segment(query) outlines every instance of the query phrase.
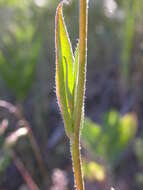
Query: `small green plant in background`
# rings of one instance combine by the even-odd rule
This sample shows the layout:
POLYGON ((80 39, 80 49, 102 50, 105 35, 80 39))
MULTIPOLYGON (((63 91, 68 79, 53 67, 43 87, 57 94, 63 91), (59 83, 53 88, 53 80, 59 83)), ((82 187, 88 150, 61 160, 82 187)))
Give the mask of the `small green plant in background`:
POLYGON ((86 119, 82 133, 82 138, 84 143, 91 151, 92 149, 93 156, 95 160, 102 158, 104 158, 104 162, 111 168, 113 168, 118 165, 122 157, 125 153, 129 145, 133 140, 135 137, 137 129, 137 122, 136 117, 133 113, 128 113, 121 117, 119 113, 113 110, 105 114, 102 125, 97 124, 88 119, 86 119))
POLYGON ((39 41, 36 39, 34 39, 34 34, 35 30, 30 26, 28 25, 23 28, 17 26, 14 32, 10 32, 10 35, 6 36, 4 36, 3 45, 4 47, 0 49, 0 75, 9 89, 10 89, 16 98, 17 101, 19 102, 23 101, 29 91, 30 88, 33 82, 35 69, 39 51, 39 41))
POLYGON ((70 140, 72 158, 75 181, 75 183, 77 190, 84 190, 84 185, 81 166, 80 145, 80 132, 83 124, 84 118, 84 100, 85 84, 86 62, 87 40, 87 4, 88 4, 87 0, 80 0, 79 3, 80 10, 79 29, 79 43, 76 49, 74 57, 73 52, 64 20, 62 12, 62 9, 64 1, 60 3, 57 9, 56 16, 56 29, 55 34, 56 40, 55 38, 56 48, 56 89, 57 97, 60 109, 63 117, 65 128, 66 133, 70 140))

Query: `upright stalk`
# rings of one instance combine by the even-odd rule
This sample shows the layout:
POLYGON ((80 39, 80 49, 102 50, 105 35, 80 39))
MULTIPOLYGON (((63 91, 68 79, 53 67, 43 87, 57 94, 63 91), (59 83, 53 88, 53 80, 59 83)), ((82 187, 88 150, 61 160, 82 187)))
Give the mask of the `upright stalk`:
POLYGON ((84 184, 81 166, 80 145, 80 128, 82 127, 84 116, 84 97, 85 91, 86 71, 86 65, 87 41, 87 19, 88 17, 87 0, 80 0, 80 10, 79 29, 79 71, 78 80, 77 99, 77 103, 75 108, 74 133, 73 141, 71 143, 71 149, 73 162, 73 166, 75 178, 75 183, 77 190, 84 190, 84 184))
POLYGON ((80 152, 80 139, 79 135, 77 136, 75 136, 74 140, 71 144, 71 149, 72 159, 73 167, 75 182, 75 186, 77 190, 84 190, 84 182, 83 177, 82 170, 81 166, 82 167, 80 152))
POLYGON ((76 48, 74 56, 72 51, 71 44, 64 20, 62 11, 62 7, 65 1, 64 0, 57 6, 56 17, 56 29, 55 36, 56 58, 56 92, 58 101, 62 116, 63 116, 65 129, 66 133, 70 140, 71 146, 71 151, 73 163, 73 167, 75 179, 75 185, 77 190, 84 190, 84 185, 82 171, 81 166, 82 166, 81 162, 80 149, 80 131, 82 127, 84 118, 84 97, 85 91, 86 69, 86 63, 87 41, 87 21, 88 13, 87 8, 88 0, 79 0, 80 17, 79 22, 79 43, 76 48))

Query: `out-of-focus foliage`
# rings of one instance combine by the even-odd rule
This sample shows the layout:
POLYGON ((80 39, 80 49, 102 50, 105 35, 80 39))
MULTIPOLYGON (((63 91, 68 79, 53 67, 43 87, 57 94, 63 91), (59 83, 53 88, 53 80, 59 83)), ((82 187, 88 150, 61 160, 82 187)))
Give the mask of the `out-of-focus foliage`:
MULTIPOLYGON (((0 73, 2 78, 7 85, 13 92, 18 100, 22 100, 26 96, 29 89, 30 88, 33 81, 33 77, 35 69, 36 60, 37 56, 37 49, 38 49, 37 45, 32 46, 34 47, 30 47, 22 48, 22 46, 18 47, 14 49, 12 46, 10 51, 11 57, 10 59, 10 54, 8 59, 5 54, 0 53, 0 73), (26 52, 23 51, 27 50, 26 51, 26 52)), ((10 43, 9 46, 10 48, 10 43)))
POLYGON ((123 79, 121 79, 126 81, 124 82, 128 82, 130 75, 130 69, 131 69, 129 65, 132 65, 128 63, 130 62, 132 57, 131 55, 134 43, 135 30, 137 14, 137 9, 139 6, 138 1, 134 0, 129 0, 131 1, 125 1, 123 2, 125 14, 126 14, 125 17, 123 31, 123 46, 121 60, 122 62, 121 71, 123 79))
POLYGON ((84 175, 87 179, 91 180, 104 181, 106 176, 104 165, 103 167, 102 165, 92 161, 88 163, 86 161, 84 162, 83 163, 83 167, 84 175))
MULTIPOLYGON (((142 167, 143 167, 143 137, 141 134, 141 137, 136 138, 134 142, 134 151, 136 156, 139 163, 139 166, 142 167)), ((136 181, 140 189, 141 187, 142 189, 143 183, 143 173, 140 171, 138 171, 135 176, 136 177, 136 181)))
POLYGON ((0 175, 4 172, 7 167, 11 162, 11 153, 10 152, 5 150, 4 148, 4 144, 5 140, 4 134, 0 134, 0 143, 1 141, 0 146, 0 175))
POLYGON ((140 137, 136 138, 135 143, 135 147, 134 145, 135 152, 141 166, 142 165, 143 167, 143 148, 142 150, 143 144, 143 138, 138 138, 140 137))
POLYGON ((10 166, 11 160, 11 156, 5 152, 0 151, 1 156, 0 157, 0 175, 2 175, 2 174, 6 169, 9 164, 10 166))
POLYGON ((109 111, 111 112, 107 113, 105 117, 102 125, 98 125, 90 120, 88 119, 85 120, 85 125, 83 129, 83 138, 88 147, 91 149, 94 154, 95 158, 101 158, 105 159, 105 162, 109 163, 111 166, 116 164, 119 163, 121 157, 124 152, 126 151, 129 144, 133 139, 135 136, 137 129, 137 125, 136 118, 134 114, 127 114, 122 117, 121 117, 119 113, 115 111, 109 111))
MULTIPOLYGON (((16 7, 17 11, 21 11, 20 15, 20 19, 18 14, 14 12, 14 6, 16 6, 16 5, 16 1, 11 2, 10 0, 7 6, 8 6, 9 9, 9 14, 6 19, 2 18, 1 22, 9 22, 9 18, 11 23, 6 26, 5 27, 4 31, 1 31, 0 42, 1 42, 0 51, 0 75, 6 84, 12 91, 18 100, 23 100, 27 94, 27 93, 30 88, 33 81, 33 78, 39 52, 39 45, 40 47, 39 40, 35 35, 36 31, 36 27, 29 21, 29 17, 24 14, 26 14, 22 8, 20 7, 18 8, 16 7)), ((1 13, 2 9, 0 9, 1 13)))
POLYGON ((5 150, 4 147, 5 140, 5 136, 4 136, 8 125, 7 120, 3 120, 0 125, 0 175, 4 172, 6 168, 11 162, 11 156, 10 152, 5 150))
POLYGON ((6 135, 8 131, 8 124, 7 120, 3 120, 2 122, 1 120, 0 129, 0 175, 2 175, 2 174, 5 170, 10 164, 13 158, 13 149, 18 141, 21 137, 27 135, 27 129, 25 128, 20 128, 12 132, 8 135, 6 135))

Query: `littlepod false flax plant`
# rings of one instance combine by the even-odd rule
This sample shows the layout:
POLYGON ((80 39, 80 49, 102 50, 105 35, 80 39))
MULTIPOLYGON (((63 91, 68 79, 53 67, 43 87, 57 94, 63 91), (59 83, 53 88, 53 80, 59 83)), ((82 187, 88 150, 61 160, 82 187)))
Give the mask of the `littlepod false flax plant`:
POLYGON ((83 180, 81 159, 80 152, 80 132, 83 124, 84 118, 84 101, 85 87, 86 73, 87 51, 87 29, 88 7, 88 0, 79 0, 79 12, 80 10, 79 19, 79 42, 77 45, 74 55, 72 50, 71 43, 69 37, 64 20, 63 15, 62 9, 63 7, 64 1, 60 2, 57 9, 55 22, 56 26, 55 33, 56 58, 56 91, 58 102, 63 119, 66 133, 70 141, 72 158, 74 175, 75 179, 75 185, 77 190, 84 190, 84 182, 83 180))

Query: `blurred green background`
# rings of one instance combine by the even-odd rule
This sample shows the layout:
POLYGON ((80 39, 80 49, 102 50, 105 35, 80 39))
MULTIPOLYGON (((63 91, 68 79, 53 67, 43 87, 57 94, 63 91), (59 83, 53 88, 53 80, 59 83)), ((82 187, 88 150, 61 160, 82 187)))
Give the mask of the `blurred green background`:
MULTIPOLYGON (((73 177, 71 159, 68 140, 64 132, 63 124, 57 104, 55 92, 55 41, 54 37, 55 29, 55 13, 59 0, 0 0, 0 190, 73 190, 73 177)), ((99 189, 102 190, 108 190, 112 187, 123 190, 142 190, 143 184, 143 104, 143 0, 89 0, 88 43, 88 54, 85 111, 86 117, 81 139, 83 167, 86 189, 91 190, 99 189)), ((64 6, 64 12, 65 20, 74 49, 78 39, 78 0, 71 0, 67 6, 64 6)))

